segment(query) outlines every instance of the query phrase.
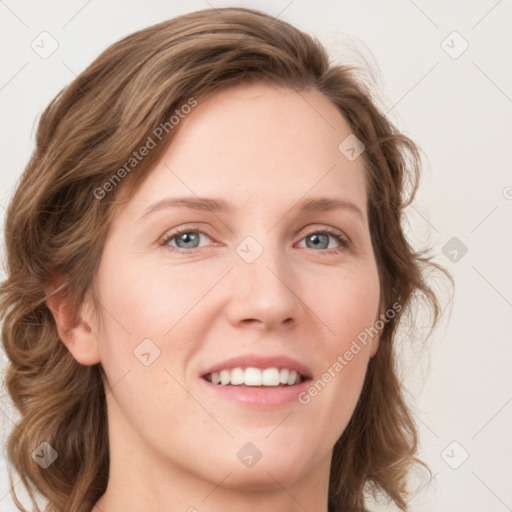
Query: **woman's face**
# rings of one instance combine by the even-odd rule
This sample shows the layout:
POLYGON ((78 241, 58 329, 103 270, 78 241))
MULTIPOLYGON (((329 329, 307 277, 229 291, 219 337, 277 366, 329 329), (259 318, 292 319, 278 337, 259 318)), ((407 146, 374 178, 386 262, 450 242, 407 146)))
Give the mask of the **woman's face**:
POLYGON ((101 324, 93 325, 99 359, 108 379, 107 393, 112 471, 127 471, 126 464, 155 481, 173 474, 217 484, 226 477, 223 486, 260 489, 278 485, 286 486, 312 475, 327 478, 333 445, 343 432, 353 412, 361 390, 369 358, 377 351, 377 336, 355 346, 353 341, 378 319, 380 289, 366 212, 365 170, 352 140, 350 127, 331 103, 317 91, 300 92, 263 85, 248 85, 229 89, 201 102, 182 121, 174 141, 152 173, 113 220, 95 283, 101 324), (280 384, 293 380, 292 369, 308 379, 297 385, 280 384), (337 208, 322 209, 322 203, 319 198, 340 202, 337 208), (208 382, 222 377, 222 384, 208 382), (257 384, 260 378, 269 386, 257 384))

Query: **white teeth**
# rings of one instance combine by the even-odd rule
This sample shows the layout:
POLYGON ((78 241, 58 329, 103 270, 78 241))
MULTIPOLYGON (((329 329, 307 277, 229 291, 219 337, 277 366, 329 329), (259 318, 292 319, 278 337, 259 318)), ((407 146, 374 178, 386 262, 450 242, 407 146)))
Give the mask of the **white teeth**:
POLYGON ((231 370, 231 378, 230 380, 232 385, 236 385, 243 384, 245 380, 245 373, 243 369, 239 368, 234 368, 236 369, 231 370))
POLYGON ((288 385, 292 385, 296 382, 297 378, 297 373, 295 370, 291 370, 289 375, 288 378, 288 385))
POLYGON ((230 372, 227 370, 222 370, 220 373, 220 381, 221 385, 226 385, 230 383, 230 372))
POLYGON ((279 370, 276 368, 271 368, 269 369, 265 369, 262 373, 262 382, 264 386, 275 386, 279 385, 280 381, 280 377, 279 370))
POLYGON ((249 367, 245 370, 244 379, 246 385, 253 386, 261 386, 262 384, 262 373, 260 369, 254 368, 249 367))
POLYGON ((288 385, 292 385, 299 384, 303 380, 302 376, 295 371, 284 368, 280 370, 277 368, 269 368, 262 370, 258 368, 250 367, 244 369, 238 367, 230 370, 226 369, 219 372, 214 372, 206 376, 206 379, 215 384, 226 385, 231 384, 231 385, 262 386, 275 387, 281 384, 288 385))

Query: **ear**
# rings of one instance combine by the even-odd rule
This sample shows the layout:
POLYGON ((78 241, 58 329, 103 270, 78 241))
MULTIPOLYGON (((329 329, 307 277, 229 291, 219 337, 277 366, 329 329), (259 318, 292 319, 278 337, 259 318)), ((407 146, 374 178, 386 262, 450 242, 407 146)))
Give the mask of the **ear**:
POLYGON ((77 313, 73 315, 68 289, 63 285, 62 280, 59 280, 57 286, 53 286, 53 291, 47 293, 46 303, 54 318, 60 338, 74 357, 76 361, 85 366, 90 366, 100 362, 100 354, 98 348, 98 341, 92 330, 93 308, 93 302, 87 295, 77 313))

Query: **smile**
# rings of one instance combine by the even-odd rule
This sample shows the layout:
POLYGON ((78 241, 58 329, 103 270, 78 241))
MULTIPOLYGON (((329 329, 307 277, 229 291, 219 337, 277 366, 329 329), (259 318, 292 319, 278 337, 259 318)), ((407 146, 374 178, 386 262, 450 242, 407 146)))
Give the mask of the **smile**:
POLYGON ((270 387, 293 386, 301 383, 306 378, 296 371, 286 368, 279 369, 275 367, 271 368, 261 369, 253 367, 242 368, 241 367, 230 369, 224 369, 220 371, 206 374, 203 378, 211 383, 224 386, 229 385, 235 386, 270 387))

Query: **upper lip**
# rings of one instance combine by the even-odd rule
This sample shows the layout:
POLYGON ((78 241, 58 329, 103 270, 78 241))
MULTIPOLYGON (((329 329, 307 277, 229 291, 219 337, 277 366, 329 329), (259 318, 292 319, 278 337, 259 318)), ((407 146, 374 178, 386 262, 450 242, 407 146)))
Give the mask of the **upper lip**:
POLYGON ((285 368, 296 371, 305 378, 311 378, 311 372, 307 366, 293 358, 284 355, 268 356, 261 356, 254 354, 247 354, 225 360, 210 367, 201 373, 201 378, 209 374, 223 370, 237 368, 239 367, 244 368, 252 367, 261 369, 272 368, 285 368))

